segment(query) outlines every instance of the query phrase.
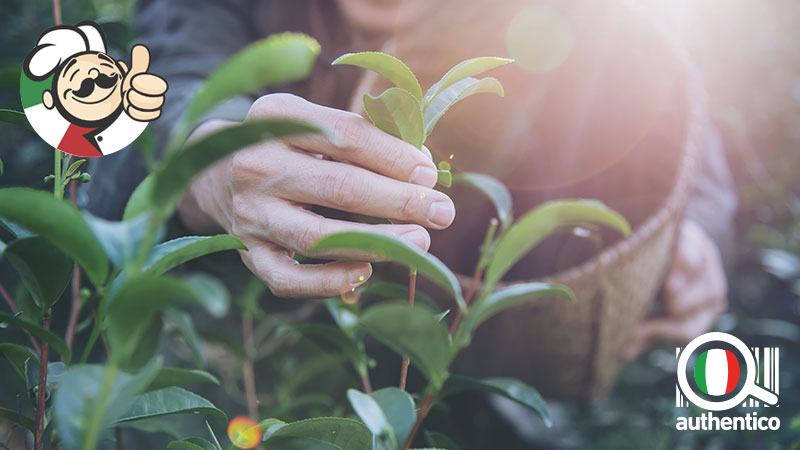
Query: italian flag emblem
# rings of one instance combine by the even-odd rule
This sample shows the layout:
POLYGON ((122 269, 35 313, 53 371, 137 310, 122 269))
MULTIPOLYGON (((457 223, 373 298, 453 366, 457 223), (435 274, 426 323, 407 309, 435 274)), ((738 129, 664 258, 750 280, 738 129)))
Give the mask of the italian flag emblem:
POLYGON ((731 351, 722 349, 711 349, 700 354, 696 361, 694 368, 694 379, 699 389, 706 394, 714 396, 722 396, 730 393, 735 389, 738 384, 740 376, 740 367, 738 359, 731 351))

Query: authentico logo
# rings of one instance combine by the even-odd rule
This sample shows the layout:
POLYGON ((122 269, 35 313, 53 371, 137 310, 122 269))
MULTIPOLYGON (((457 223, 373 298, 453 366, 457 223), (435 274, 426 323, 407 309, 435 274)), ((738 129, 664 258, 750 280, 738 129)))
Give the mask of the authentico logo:
POLYGON ((690 403, 708 411, 698 416, 677 416, 676 430, 696 430, 717 431, 740 430, 776 430, 780 428, 779 417, 760 416, 755 411, 740 415, 713 416, 713 412, 727 411, 739 406, 743 408, 777 407, 779 386, 778 370, 779 352, 778 347, 751 348, 735 336, 720 332, 711 332, 697 337, 684 348, 676 348, 677 365, 676 408, 687 408, 690 403))

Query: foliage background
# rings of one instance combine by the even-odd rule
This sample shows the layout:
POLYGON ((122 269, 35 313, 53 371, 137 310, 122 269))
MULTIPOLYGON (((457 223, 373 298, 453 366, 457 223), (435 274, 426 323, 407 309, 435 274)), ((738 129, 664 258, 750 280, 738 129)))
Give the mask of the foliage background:
MULTIPOLYGON (((800 4, 791 0, 756 2, 744 0, 647 0, 646 7, 673 27, 684 39, 702 73, 709 90, 712 115, 721 131, 742 198, 738 217, 736 258, 730 269, 730 311, 717 323, 720 330, 733 332, 751 345, 777 345, 781 347, 781 407, 768 413, 782 417, 781 433, 675 433, 673 408, 674 354, 670 346, 654 349, 626 367, 613 394, 595 405, 552 403, 555 427, 547 431, 532 420, 524 425, 522 436, 489 412, 468 418, 474 422, 456 432, 473 448, 488 448, 484 438, 502 442, 503 448, 531 448, 523 436, 537 448, 800 448, 800 297, 800 176, 800 49, 800 4)), ((52 23, 51 3, 46 0, 5 0, 0 11, 0 108, 20 109, 15 87, 18 75, 13 72, 39 34, 52 23)), ((309 367, 310 378, 337 364, 314 348, 284 338, 281 343, 303 358, 288 357, 259 369, 280 381, 259 385, 274 416, 312 413, 315 407, 334 413, 341 399, 303 398, 296 392, 307 380, 284 381, 300 367, 309 367)), ((41 178, 51 172, 52 151, 32 133, 0 124, 0 157, 7 167, 0 186, 19 185, 42 187, 41 178)), ((109 36, 113 55, 126 55, 128 41, 133 38, 131 19, 133 0, 63 0, 62 4, 65 24, 91 18, 101 23, 109 36)), ((14 405, 14 392, 22 391, 5 359, 0 362, 0 402, 14 405)), ((0 283, 13 287, 13 273, 3 261, 0 265, 0 283)), ((458 401, 474 409, 486 406, 482 398, 466 396, 458 401)), ((53 315, 66 315, 67 302, 61 302, 53 315)), ((342 375, 332 369, 329 384, 337 384, 342 375)), ((267 334, 280 326, 273 323, 260 331, 267 334)), ((233 400, 225 411, 244 407, 233 400)), ((231 399, 241 394, 234 389, 226 391, 231 399)), ((0 424, 0 442, 6 435, 0 424)))

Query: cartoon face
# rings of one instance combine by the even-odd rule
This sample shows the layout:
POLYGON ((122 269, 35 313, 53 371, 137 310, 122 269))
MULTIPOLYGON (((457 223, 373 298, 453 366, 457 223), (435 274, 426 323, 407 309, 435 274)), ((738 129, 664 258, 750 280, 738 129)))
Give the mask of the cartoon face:
POLYGON ((54 79, 52 92, 46 90, 44 101, 46 105, 51 102, 58 104, 61 110, 73 117, 85 122, 95 122, 100 121, 108 117, 119 108, 123 101, 122 86, 124 74, 115 61, 105 53, 93 52, 86 52, 74 56, 64 63, 62 68, 54 79), (56 98, 48 100, 48 95, 56 98))

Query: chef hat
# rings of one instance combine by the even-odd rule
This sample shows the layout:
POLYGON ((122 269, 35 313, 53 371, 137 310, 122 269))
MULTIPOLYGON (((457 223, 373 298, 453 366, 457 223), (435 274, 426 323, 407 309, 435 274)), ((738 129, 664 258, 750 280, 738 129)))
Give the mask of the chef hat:
POLYGON ((75 26, 60 26, 54 27, 42 34, 36 46, 29 54, 25 62, 25 72, 30 78, 39 80, 47 78, 51 74, 65 61, 76 54, 88 51, 106 52, 105 38, 102 31, 95 22, 83 22, 75 26))

